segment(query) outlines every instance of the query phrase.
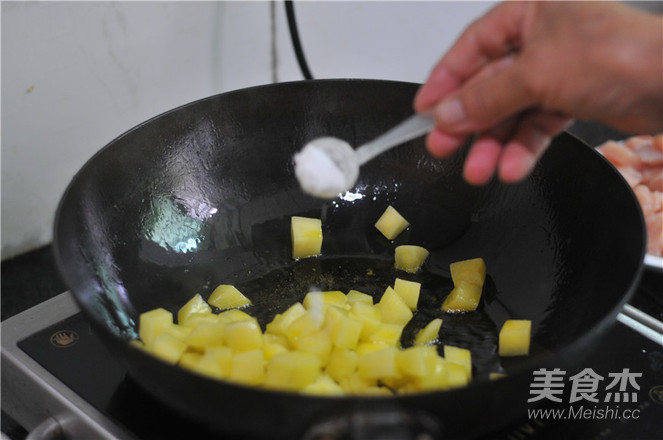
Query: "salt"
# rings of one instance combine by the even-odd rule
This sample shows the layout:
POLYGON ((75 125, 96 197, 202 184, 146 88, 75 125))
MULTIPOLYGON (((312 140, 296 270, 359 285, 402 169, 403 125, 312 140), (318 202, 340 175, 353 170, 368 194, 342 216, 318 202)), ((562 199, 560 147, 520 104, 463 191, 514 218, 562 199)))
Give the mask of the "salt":
POLYGON ((307 193, 316 197, 329 198, 335 197, 347 190, 353 185, 356 176, 348 176, 344 170, 338 153, 345 148, 352 148, 346 143, 336 138, 320 138, 309 143, 298 153, 294 155, 295 174, 303 190, 307 193))

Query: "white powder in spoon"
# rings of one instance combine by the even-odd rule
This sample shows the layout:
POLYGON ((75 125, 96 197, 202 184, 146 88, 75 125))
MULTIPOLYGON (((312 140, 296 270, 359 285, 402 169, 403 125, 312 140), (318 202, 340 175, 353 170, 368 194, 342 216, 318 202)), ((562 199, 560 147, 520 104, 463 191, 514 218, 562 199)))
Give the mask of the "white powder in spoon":
POLYGON ((353 182, 348 183, 347 177, 339 166, 330 156, 326 148, 337 148, 339 140, 331 138, 322 138, 308 144, 298 153, 294 155, 295 170, 295 174, 303 190, 309 194, 317 197, 332 198, 347 190, 353 182))

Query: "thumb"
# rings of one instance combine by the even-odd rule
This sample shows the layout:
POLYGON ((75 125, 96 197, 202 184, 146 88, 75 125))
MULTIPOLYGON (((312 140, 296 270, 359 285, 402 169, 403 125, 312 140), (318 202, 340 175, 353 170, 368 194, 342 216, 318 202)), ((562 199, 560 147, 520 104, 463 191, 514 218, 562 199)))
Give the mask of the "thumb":
POLYGON ((474 131, 484 130, 494 126, 500 122, 532 106, 535 102, 531 88, 527 84, 520 62, 516 61, 508 67, 500 70, 493 75, 480 79, 471 79, 467 81, 458 89, 450 94, 434 108, 433 113, 438 129, 451 134, 468 134, 474 131))

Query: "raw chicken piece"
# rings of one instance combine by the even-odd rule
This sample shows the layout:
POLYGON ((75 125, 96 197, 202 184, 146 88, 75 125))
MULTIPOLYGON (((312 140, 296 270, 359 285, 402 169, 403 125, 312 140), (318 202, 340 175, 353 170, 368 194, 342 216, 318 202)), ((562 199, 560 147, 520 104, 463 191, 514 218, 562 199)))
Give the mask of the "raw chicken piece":
POLYGON ((618 169, 627 182, 632 189, 637 185, 643 180, 643 176, 640 172, 629 166, 621 166, 623 167, 618 167, 618 169))
POLYGON ((654 213, 655 201, 652 193, 649 188, 644 185, 637 185, 633 190, 641 206, 644 216, 646 217, 650 214, 654 213))
POLYGON ((642 164, 641 158, 633 151, 622 144, 614 141, 608 141, 596 149, 603 154, 611 163, 618 167, 629 166, 637 170, 639 170, 642 164))
POLYGON ((646 185, 651 191, 663 191, 663 167, 645 167, 640 174, 641 178, 639 183, 646 185))
POLYGON ((633 190, 641 206, 645 219, 648 240, 647 247, 647 253, 656 256, 663 256, 663 133, 655 136, 635 136, 622 142, 609 141, 596 148, 611 162, 617 167, 633 190))
POLYGON ((647 229, 647 253, 656 256, 663 256, 663 212, 657 212, 645 217, 645 221, 647 229))

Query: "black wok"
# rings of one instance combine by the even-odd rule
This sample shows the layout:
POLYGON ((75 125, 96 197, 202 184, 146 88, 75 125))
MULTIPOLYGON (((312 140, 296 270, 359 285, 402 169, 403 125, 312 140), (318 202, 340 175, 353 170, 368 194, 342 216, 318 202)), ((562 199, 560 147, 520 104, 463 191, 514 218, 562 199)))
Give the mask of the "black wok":
POLYGON ((619 174, 597 153, 567 133, 559 136, 528 179, 512 186, 494 182, 482 188, 467 186, 460 177, 464 150, 449 160, 436 160, 426 154, 421 138, 391 151, 363 167, 356 187, 349 194, 332 201, 321 201, 302 194, 293 175, 292 154, 313 137, 332 134, 358 146, 410 115, 416 84, 365 80, 331 80, 287 83, 240 90, 200 100, 158 116, 115 139, 85 165, 67 189, 57 213, 53 243, 61 273, 88 318, 110 348, 125 363, 132 378, 149 393, 211 431, 246 437, 311 438, 328 430, 363 438, 386 430, 396 438, 423 432, 446 438, 471 437, 485 434, 525 414, 532 368, 576 368, 606 330, 632 292, 640 274, 645 245, 643 221, 635 198, 619 174), (390 398, 322 398, 259 390, 208 379, 161 362, 127 343, 136 333, 137 314, 156 307, 178 308, 197 292, 206 297, 218 283, 236 284, 252 301, 262 323, 301 298, 312 285, 325 289, 358 289, 377 295, 400 274, 390 267, 394 246, 405 243, 422 245, 432 252, 423 271, 411 277, 423 282, 421 310, 411 327, 441 314, 438 307, 451 288, 448 270, 449 262, 480 256, 487 262, 488 279, 479 312, 443 318, 442 342, 471 348, 476 365, 477 382, 465 389, 390 398), (293 215, 321 217, 324 225, 323 257, 295 262, 290 259, 289 218, 293 215), (496 333, 507 318, 533 319, 533 353, 527 358, 503 362, 495 357, 496 333), (382 238, 372 225, 389 203, 408 219, 413 226, 393 243, 382 238), (486 375, 504 367, 510 374, 504 379, 489 382, 486 375), (376 274, 367 279, 367 268, 376 274))

